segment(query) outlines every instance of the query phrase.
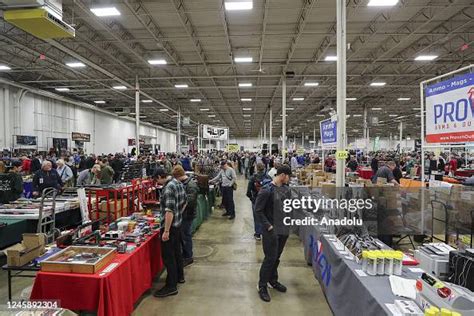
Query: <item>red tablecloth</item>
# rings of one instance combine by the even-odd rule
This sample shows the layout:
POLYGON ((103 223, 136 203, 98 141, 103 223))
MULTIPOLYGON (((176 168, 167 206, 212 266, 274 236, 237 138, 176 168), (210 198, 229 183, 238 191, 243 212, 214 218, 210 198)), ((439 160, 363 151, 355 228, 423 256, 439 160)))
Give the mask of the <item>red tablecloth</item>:
POLYGON ((356 171, 360 174, 359 175, 361 178, 370 180, 372 178, 373 174, 373 172, 371 168, 360 168, 356 171))
POLYGON ((470 169, 466 169, 462 170, 457 170, 454 174, 455 176, 462 177, 472 177, 470 176, 474 175, 474 170, 470 169))
POLYGON ((163 269, 159 232, 151 236, 138 248, 131 253, 125 254, 117 254, 111 263, 119 263, 112 271, 101 275, 101 271, 95 274, 88 274, 41 272, 37 274, 31 295, 31 299, 60 300, 61 307, 73 310, 90 311, 96 311, 98 316, 113 316, 130 315, 134 308, 134 304, 146 290, 151 289, 153 277, 163 269))

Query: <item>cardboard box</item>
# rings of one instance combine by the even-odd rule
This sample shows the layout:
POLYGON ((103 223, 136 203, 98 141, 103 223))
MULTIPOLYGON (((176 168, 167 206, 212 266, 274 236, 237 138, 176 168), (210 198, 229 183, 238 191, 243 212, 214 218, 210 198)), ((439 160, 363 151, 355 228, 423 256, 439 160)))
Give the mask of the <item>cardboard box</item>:
POLYGON ((42 255, 44 251, 45 242, 45 238, 44 234, 23 234, 23 241, 6 249, 7 258, 7 262, 8 266, 19 267, 25 265, 34 259, 42 255))
POLYGON ((320 184, 322 189, 321 190, 322 195, 327 197, 328 198, 336 198, 336 185, 335 183, 325 182, 321 182, 320 184))

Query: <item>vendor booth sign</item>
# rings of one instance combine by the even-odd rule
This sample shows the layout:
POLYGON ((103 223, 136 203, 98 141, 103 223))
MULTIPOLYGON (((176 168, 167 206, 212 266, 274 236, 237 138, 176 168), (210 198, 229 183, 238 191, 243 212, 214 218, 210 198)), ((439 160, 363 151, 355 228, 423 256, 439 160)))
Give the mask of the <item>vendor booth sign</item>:
POLYGON ((79 141, 86 142, 90 142, 90 134, 76 132, 72 132, 72 136, 71 136, 73 141, 79 141))
POLYGON ((331 119, 327 119, 320 122, 320 134, 322 146, 324 148, 331 147, 335 147, 337 144, 337 121, 332 121, 331 119))
POLYGON ((426 87, 424 92, 426 97, 426 143, 455 143, 474 142, 474 73, 454 77, 426 87))
POLYGON ((208 125, 203 125, 203 138, 205 139, 220 140, 227 140, 228 138, 228 128, 216 127, 208 125))

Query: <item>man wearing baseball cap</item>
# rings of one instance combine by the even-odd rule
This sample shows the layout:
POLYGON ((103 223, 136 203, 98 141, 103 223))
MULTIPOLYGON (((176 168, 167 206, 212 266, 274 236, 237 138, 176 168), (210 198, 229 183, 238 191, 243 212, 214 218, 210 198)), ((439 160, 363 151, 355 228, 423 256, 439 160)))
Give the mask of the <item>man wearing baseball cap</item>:
POLYGON ((280 165, 277 169, 276 174, 272 182, 260 190, 257 196, 255 204, 255 210, 260 222, 263 226, 262 231, 262 243, 265 256, 260 269, 258 288, 258 292, 261 299, 266 302, 270 302, 271 298, 267 286, 269 286, 279 292, 285 293, 288 289, 282 284, 278 282, 278 273, 277 271, 280 260, 279 260, 289 235, 289 228, 283 224, 283 218, 288 215, 283 211, 283 200, 290 197, 289 190, 287 185, 290 179, 291 173, 291 168, 287 165, 280 165))

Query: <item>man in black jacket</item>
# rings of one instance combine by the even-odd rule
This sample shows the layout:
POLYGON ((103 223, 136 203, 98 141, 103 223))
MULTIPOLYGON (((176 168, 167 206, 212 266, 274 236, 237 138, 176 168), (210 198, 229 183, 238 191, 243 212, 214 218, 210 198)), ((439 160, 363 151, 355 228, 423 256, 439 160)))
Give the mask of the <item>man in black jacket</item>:
POLYGON ((58 174, 56 170, 52 169, 52 163, 48 160, 43 161, 41 170, 35 173, 32 184, 33 188, 33 196, 40 196, 45 188, 53 188, 57 190, 61 189, 63 185, 60 175, 58 174))
POLYGON ((192 224, 197 215, 197 198, 199 190, 196 180, 186 175, 184 169, 181 165, 176 165, 172 171, 172 175, 183 184, 186 192, 187 199, 187 203, 185 209, 183 213, 183 218, 181 226, 182 239, 181 244, 182 244, 183 262, 184 262, 183 266, 185 267, 193 263, 193 253, 192 230, 192 224))
POLYGON ((258 218, 263 227, 262 231, 263 241, 262 243, 265 256, 260 269, 260 277, 258 285, 259 296, 263 301, 268 302, 271 300, 267 287, 268 284, 274 289, 280 292, 286 292, 287 288, 278 281, 278 273, 277 271, 281 256, 289 234, 289 227, 283 224, 283 219, 286 215, 283 210, 283 201, 290 197, 287 185, 291 175, 291 168, 287 165, 283 165, 278 167, 276 175, 271 183, 260 191, 255 202, 255 207, 258 218))
POLYGON ((0 204, 5 204, 16 200, 21 197, 21 195, 23 192, 23 182, 22 177, 20 174, 22 166, 22 162, 18 160, 12 162, 10 170, 6 173, 0 173, 0 204))
POLYGON ((248 183, 246 196, 249 198, 252 204, 252 208, 254 220, 254 237, 257 241, 261 240, 262 231, 262 227, 259 221, 255 212, 255 204, 258 193, 262 188, 265 184, 266 181, 271 182, 271 178, 266 174, 265 169, 265 165, 262 163, 257 163, 257 173, 251 176, 248 183))

